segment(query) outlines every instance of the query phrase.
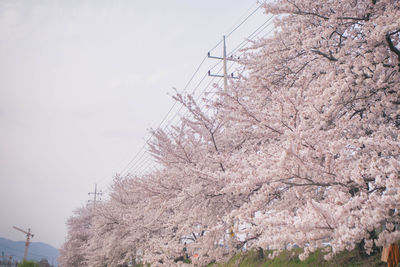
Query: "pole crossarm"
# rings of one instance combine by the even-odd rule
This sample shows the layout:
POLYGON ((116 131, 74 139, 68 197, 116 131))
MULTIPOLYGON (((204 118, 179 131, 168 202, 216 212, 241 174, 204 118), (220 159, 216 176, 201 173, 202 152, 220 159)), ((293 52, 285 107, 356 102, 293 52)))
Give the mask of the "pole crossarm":
MULTIPOLYGON (((224 78, 224 75, 212 74, 211 71, 208 71, 208 76, 222 78, 224 78)), ((229 77, 229 78, 238 79, 239 79, 239 77, 235 77, 233 73, 232 72, 230 76, 229 77)))
MULTIPOLYGON (((208 52, 207 57, 213 59, 224 60, 224 58, 222 57, 211 56, 210 52, 208 52)), ((238 60, 236 59, 231 56, 229 57, 227 57, 226 60, 230 61, 234 61, 238 60)))
POLYGON ((93 203, 96 203, 97 201, 97 196, 102 196, 102 194, 103 194, 101 190, 99 191, 97 191, 97 184, 95 184, 95 188, 94 192, 90 192, 88 193, 89 197, 91 195, 93 195, 93 203))
POLYGON ((222 78, 224 78, 224 75, 212 74, 211 75, 211 71, 208 71, 208 76, 222 78))
POLYGON ((215 74, 211 74, 211 70, 208 71, 208 76, 222 78, 224 78, 224 91, 226 92, 228 85, 228 78, 231 78, 235 79, 239 79, 238 77, 234 77, 233 73, 230 74, 229 77, 228 77, 227 70, 227 61, 235 61, 235 60, 231 55, 229 58, 227 57, 226 48, 226 38, 227 37, 223 36, 223 57, 219 57, 213 56, 210 55, 210 52, 207 53, 208 58, 223 60, 223 75, 215 74))

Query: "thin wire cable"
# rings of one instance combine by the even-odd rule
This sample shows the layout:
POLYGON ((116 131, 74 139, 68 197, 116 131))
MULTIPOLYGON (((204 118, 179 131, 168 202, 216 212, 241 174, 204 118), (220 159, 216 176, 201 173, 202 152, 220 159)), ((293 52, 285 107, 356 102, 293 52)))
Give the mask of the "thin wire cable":
MULTIPOLYGON (((274 16, 272 16, 267 20, 248 36, 245 41, 242 42, 231 51, 228 55, 232 55, 245 46, 249 41, 249 40, 253 39, 263 32, 269 25, 270 27, 270 23, 269 23, 274 16)), ((146 167, 150 165, 152 161, 151 162, 151 156, 147 156, 146 158, 150 158, 149 160, 142 161, 137 168, 134 173, 138 172, 142 173, 144 173, 139 171, 142 170, 144 164, 148 163, 146 167)), ((196 99, 196 101, 198 101, 215 79, 215 77, 213 77, 213 78, 199 95, 196 99)), ((206 74, 203 78, 193 90, 192 92, 196 91, 207 75, 206 74)), ((175 118, 179 113, 183 107, 183 105, 182 104, 178 111, 171 120, 175 118)), ((204 103, 199 107, 202 108, 209 103, 210 99, 204 103)), ((217 73, 219 73, 223 70, 221 66, 217 73)), ((232 63, 228 69, 230 69, 233 67, 234 63, 232 63)), ((166 125, 163 129, 167 129, 170 125, 166 125)), ((187 115, 188 111, 187 110, 183 116, 183 117, 187 115)), ((220 64, 220 62, 216 64, 215 64, 213 68, 220 64)), ((135 168, 135 166, 133 166, 129 169, 131 170, 135 168)), ((215 95, 215 91, 211 95, 211 96, 215 95)), ((270 33, 273 29, 266 34, 266 35, 270 33)), ((220 81, 217 82, 220 83, 220 81)), ((140 158, 139 161, 141 161, 140 158)))
MULTIPOLYGON (((200 69, 203 64, 207 58, 207 56, 205 56, 199 65, 196 70, 187 83, 184 88, 182 93, 184 93, 191 82, 194 78, 197 73, 200 69)), ((130 164, 135 160, 137 156, 146 146, 148 142, 149 142, 153 135, 151 135, 146 141, 139 151, 127 165, 127 166, 120 171, 120 173, 123 173, 130 164)), ((164 122, 175 106, 177 102, 175 101, 171 108, 170 109, 164 117, 157 128, 159 128, 163 122, 164 122)))
MULTIPOLYGON (((133 168, 129 170, 133 173, 131 174, 135 174, 140 171, 141 168, 142 170, 143 165, 147 163, 147 162, 151 162, 147 165, 151 164, 152 160, 151 155, 150 155, 146 157, 148 160, 143 161, 137 166, 136 167, 135 171, 132 171, 133 169, 133 168)), ((212 83, 214 81, 215 77, 213 77, 201 94, 200 93, 199 98, 204 92, 212 83)), ((161 130, 167 131, 165 130, 169 130, 169 127, 172 125, 167 125, 161 130)), ((184 117, 190 112, 186 110, 184 114, 182 116, 184 117)), ((197 87, 192 91, 194 91, 198 88, 201 83, 202 82, 200 82, 197 87)), ((207 75, 204 76, 202 80, 203 81, 206 76, 207 78, 207 75)), ((182 105, 180 109, 181 110, 184 106, 182 105)), ((177 113, 174 115, 176 116, 179 114, 177 113)))
POLYGON ((235 53, 241 49, 248 43, 256 37, 263 31, 272 24, 271 20, 277 16, 275 15, 273 15, 269 18, 261 25, 246 38, 238 45, 232 50, 231 55, 234 53, 235 53))
POLYGON ((254 4, 245 11, 236 22, 237 23, 233 24, 227 32, 231 32, 236 26, 234 26, 242 22, 243 18, 247 16, 247 15, 254 7, 258 7, 259 3, 258 5, 257 1, 254 1, 254 4))
MULTIPOLYGON (((277 16, 275 15, 273 15, 269 18, 261 25, 246 38, 239 44, 229 53, 228 52, 227 56, 230 57, 239 50, 244 47, 245 44, 249 43, 249 40, 251 40, 258 36, 259 34, 272 24, 271 20, 277 16)), ((223 61, 218 61, 214 66, 209 69, 212 70, 217 66, 223 63, 221 62, 223 61)))
MULTIPOLYGON (((261 3, 261 4, 257 6, 257 8, 253 11, 243 20, 235 27, 225 36, 227 38, 241 26, 252 16, 265 4, 266 0, 261 3)), ((209 52, 211 52, 222 43, 222 40, 220 40, 217 44, 210 49, 209 52)), ((252 7, 247 10, 249 10, 253 7, 252 5, 252 7)))
POLYGON ((139 158, 135 165, 131 167, 128 171, 129 173, 133 174, 135 173, 130 171, 134 169, 136 170, 140 169, 145 162, 151 159, 151 158, 148 154, 147 150, 145 150, 145 152, 141 158, 139 158))
MULTIPOLYGON (((243 48, 249 41, 250 40, 255 38, 261 34, 271 23, 269 23, 274 16, 272 16, 267 20, 248 36, 245 40, 229 53, 228 54, 228 55, 232 55, 243 48)), ((199 105, 201 110, 202 109, 212 100, 212 98, 216 93, 217 92, 212 92, 210 96, 206 101, 199 105)), ((198 101, 203 94, 205 94, 205 93, 208 88, 210 84, 211 83, 209 83, 199 96, 195 99, 197 103, 198 101)), ((228 68, 228 72, 235 64, 235 62, 232 62, 228 68)), ((222 69, 222 65, 218 70, 217 74, 221 73, 222 69)), ((263 37, 269 34, 274 29, 272 29, 266 33, 263 37)), ((187 110, 183 116, 185 116, 189 113, 187 110)), ((213 68, 220 64, 221 62, 217 63, 219 64, 215 64, 213 68)), ((217 83, 218 86, 220 82, 221 84, 221 80, 220 79, 217 83)))
POLYGON ((234 32, 242 25, 252 16, 265 4, 265 1, 259 5, 258 6, 253 12, 249 15, 238 25, 230 32, 226 35, 226 39, 227 38, 234 32))
MULTIPOLYGON (((243 41, 230 52, 229 51, 228 56, 230 56, 236 53, 237 51, 242 49, 249 41, 249 40, 253 39, 263 32, 267 27, 271 25, 271 19, 275 17, 275 15, 274 15, 269 18, 261 25, 254 31, 243 41)), ((211 82, 210 82, 196 100, 198 100, 201 96, 206 90, 210 86, 211 82)), ((223 61, 219 61, 209 70, 212 70, 217 66, 223 63, 221 62, 223 61)), ((221 66, 217 72, 217 74, 221 73, 222 69, 222 67, 221 66)), ((272 29, 265 35, 264 36, 268 35, 273 29, 272 29)), ((234 64, 230 64, 232 65, 227 70, 231 69, 234 64)), ((193 90, 194 91, 196 90, 198 86, 193 90)), ((183 107, 182 105, 180 109, 184 108, 183 107)), ((215 78, 214 76, 213 81, 215 78)), ((187 113, 188 112, 184 113, 187 114, 187 113)), ((241 55, 243 54, 242 52, 241 55)))
MULTIPOLYGON (((168 124, 163 127, 162 130, 164 130, 168 129, 169 125, 171 125, 173 120, 174 120, 181 110, 183 109, 184 105, 182 104, 179 109, 175 114, 170 120, 168 124)), ((191 93, 193 94, 200 86, 207 76, 208 76, 207 73, 205 73, 202 78, 194 88, 191 93)), ((139 159, 138 159, 135 164, 134 164, 127 169, 126 172, 131 172, 135 167, 139 167, 135 165, 141 160, 139 159)), ((144 146, 145 147, 149 141, 149 139, 144 146)), ((178 103, 177 101, 174 103, 178 103)), ((157 127, 160 128, 162 127, 157 127)), ((145 153, 144 151, 143 154, 145 153)))
MULTIPOLYGON (((265 25, 275 16, 271 16, 270 18, 261 25, 251 34, 243 41, 230 53, 231 55, 239 49, 243 48, 245 44, 249 43, 249 39, 255 38, 254 33, 257 36, 267 27, 271 24, 265 25)), ((146 147, 146 146, 153 136, 153 133, 146 141, 139 151, 127 165, 122 169, 120 173, 122 174, 135 168, 136 164, 131 165, 146 147)), ((227 34, 227 38, 240 27, 264 5, 265 1, 262 4, 258 5, 256 9, 252 12, 240 23, 232 30, 227 34)), ((207 55, 200 64, 185 87, 181 93, 185 92, 204 62, 207 58, 207 55)), ((160 128, 163 123, 164 123, 171 112, 177 103, 176 101, 164 117, 157 128, 160 128)), ((175 114, 169 121, 165 127, 164 125, 164 129, 169 126, 182 109, 183 104, 175 114)), ((205 79, 206 75, 205 75, 198 84, 192 92, 193 93, 200 85, 203 81, 205 79)), ((210 51, 216 48, 222 41, 222 40, 216 44, 210 51)), ((211 69, 211 70, 218 66, 221 62, 216 63, 211 69)), ((200 94, 198 98, 204 93, 206 89, 200 94)), ((141 158, 147 152, 143 152, 141 158)), ((210 83, 205 87, 208 88, 210 83)), ((139 158, 138 162, 142 161, 139 158)))

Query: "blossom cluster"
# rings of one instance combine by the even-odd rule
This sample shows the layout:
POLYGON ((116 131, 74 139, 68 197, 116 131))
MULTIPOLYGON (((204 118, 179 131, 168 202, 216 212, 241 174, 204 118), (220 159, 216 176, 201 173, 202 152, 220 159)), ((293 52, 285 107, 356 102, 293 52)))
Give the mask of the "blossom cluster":
POLYGON ((174 96, 189 112, 171 130, 155 129, 148 149, 163 168, 140 177, 129 175, 115 178, 109 200, 79 209, 68 221, 69 232, 61 253, 60 262, 65 266, 113 266, 132 261, 171 266, 181 264, 175 260, 186 253, 191 257, 192 263, 200 265, 216 260, 223 260, 241 249, 260 248, 272 250, 271 258, 294 245, 304 248, 302 260, 317 248, 325 248, 326 259, 343 250, 351 250, 361 243, 368 254, 377 246, 384 246, 400 239, 400 232, 397 227, 400 220, 400 2, 395 0, 329 0, 325 1, 295 0, 277 0, 265 5, 265 12, 278 15, 275 24, 276 30, 273 36, 254 41, 239 60, 244 70, 239 80, 230 80, 228 88, 216 88, 218 94, 208 100, 209 108, 204 111, 191 95, 178 95, 174 96))

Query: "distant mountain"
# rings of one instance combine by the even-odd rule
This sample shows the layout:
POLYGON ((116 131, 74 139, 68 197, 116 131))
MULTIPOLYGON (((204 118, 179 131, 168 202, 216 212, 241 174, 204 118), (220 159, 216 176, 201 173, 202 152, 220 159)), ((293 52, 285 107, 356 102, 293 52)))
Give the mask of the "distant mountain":
MULTIPOLYGON (((45 243, 39 242, 31 242, 29 246, 27 259, 30 260, 39 261, 42 259, 47 259, 49 263, 55 266, 58 266, 57 259, 59 255, 59 250, 45 243)), ((21 261, 23 258, 25 247, 25 241, 14 241, 0 237, 0 255, 12 256, 14 260, 15 259, 21 261)))

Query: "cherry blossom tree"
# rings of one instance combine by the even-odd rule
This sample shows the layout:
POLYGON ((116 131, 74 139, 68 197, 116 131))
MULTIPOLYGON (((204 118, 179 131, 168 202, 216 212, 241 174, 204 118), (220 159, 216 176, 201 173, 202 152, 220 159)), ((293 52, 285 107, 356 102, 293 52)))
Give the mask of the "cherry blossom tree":
POLYGON ((77 255, 77 261, 93 266, 102 265, 114 266, 134 260, 150 263, 154 266, 178 264, 175 259, 185 253, 197 255, 192 264, 205 264, 213 260, 223 260, 242 248, 269 248, 274 250, 273 256, 295 244, 304 248, 303 259, 318 247, 326 248, 327 259, 338 252, 352 249, 361 243, 369 254, 375 246, 384 246, 400 239, 400 233, 394 226, 399 223, 400 183, 400 110, 400 2, 393 0, 348 0, 336 1, 276 0, 265 4, 265 12, 278 15, 275 23, 276 31, 272 37, 256 40, 240 60, 243 70, 240 80, 231 80, 228 89, 216 88, 217 96, 208 100, 208 109, 201 108, 191 95, 176 95, 175 99, 187 108, 188 114, 182 118, 180 123, 168 129, 152 129, 153 138, 149 144, 151 154, 161 164, 161 169, 140 177, 116 177, 111 189, 110 199, 91 209, 90 216, 82 210, 69 220, 69 234, 61 254, 61 261, 67 265, 77 255))
POLYGON ((253 128, 265 131, 258 143, 263 144, 257 154, 261 162, 256 164, 256 169, 261 167, 263 162, 269 162, 263 172, 263 186, 251 203, 234 212, 232 217, 253 225, 247 236, 256 238, 253 245, 282 249, 293 243, 306 248, 303 258, 312 250, 329 241, 332 254, 345 249, 351 249, 363 240, 367 251, 371 251, 373 244, 384 245, 399 239, 399 231, 392 231, 394 222, 398 223, 399 177, 399 72, 399 25, 400 4, 396 1, 279 1, 266 5, 266 11, 281 15, 277 22, 278 30, 272 38, 256 42, 243 63, 249 72, 248 77, 234 86, 224 99, 231 99, 227 105, 232 120, 253 124, 253 128), (377 240, 372 240, 371 232, 386 226, 386 230, 381 233, 377 240), (239 111, 242 116, 238 116, 234 111, 239 111))
POLYGON ((69 218, 67 222, 68 230, 68 234, 64 243, 60 250, 60 255, 58 259, 59 263, 63 266, 75 266, 79 267, 87 266, 86 248, 88 244, 89 239, 92 234, 91 229, 91 224, 93 216, 94 216, 92 208, 90 206, 86 207, 82 207, 74 211, 74 215, 69 218))

